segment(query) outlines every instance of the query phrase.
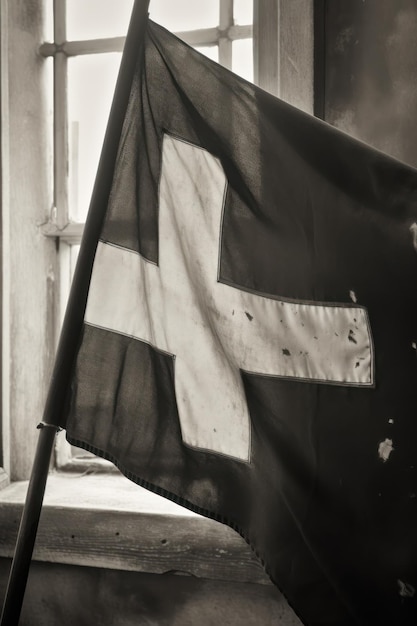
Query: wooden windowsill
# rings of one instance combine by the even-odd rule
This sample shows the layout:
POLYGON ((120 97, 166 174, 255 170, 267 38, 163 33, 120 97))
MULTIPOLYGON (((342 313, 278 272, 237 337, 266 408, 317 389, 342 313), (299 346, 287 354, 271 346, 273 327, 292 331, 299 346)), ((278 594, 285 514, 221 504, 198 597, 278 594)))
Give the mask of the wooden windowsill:
MULTIPOLYGON (((233 530, 221 524, 195 514, 134 484, 119 474, 79 475, 61 472, 51 474, 48 480, 33 558, 39 561, 153 573, 179 572, 208 579, 270 584, 269 578, 245 541, 233 530)), ((28 482, 16 482, 0 491, 0 557, 12 557, 19 524, 28 482)))

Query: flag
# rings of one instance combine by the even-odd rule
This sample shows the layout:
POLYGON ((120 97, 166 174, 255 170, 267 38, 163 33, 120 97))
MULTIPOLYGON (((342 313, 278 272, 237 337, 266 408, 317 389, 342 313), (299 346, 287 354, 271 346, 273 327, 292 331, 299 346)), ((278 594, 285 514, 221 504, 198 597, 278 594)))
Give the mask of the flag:
POLYGON ((408 625, 417 623, 417 431, 416 398, 417 364, 417 172, 264 92, 199 54, 161 27, 149 21, 142 58, 134 73, 103 224, 96 248, 84 320, 68 391, 66 426, 68 441, 112 461, 129 479, 192 510, 233 527, 247 540, 305 625, 408 625))

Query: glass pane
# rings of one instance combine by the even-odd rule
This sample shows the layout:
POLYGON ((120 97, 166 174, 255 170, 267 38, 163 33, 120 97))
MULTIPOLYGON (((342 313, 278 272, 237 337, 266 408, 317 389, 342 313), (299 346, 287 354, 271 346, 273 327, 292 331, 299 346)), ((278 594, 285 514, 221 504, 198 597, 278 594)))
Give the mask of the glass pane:
POLYGON ((233 41, 232 46, 232 70, 237 74, 249 81, 253 82, 253 39, 243 39, 239 40, 233 41))
MULTIPOLYGON (((52 57, 48 57, 43 60, 45 75, 45 81, 46 89, 45 87, 46 105, 47 127, 48 136, 47 138, 48 144, 48 153, 52 155, 53 154, 54 134, 54 61, 52 57)), ((54 177, 54 163, 52 158, 47 160, 48 170, 49 168, 48 174, 51 187, 51 192, 53 195, 54 177)))
POLYGON ((72 279, 74 274, 76 263, 77 261, 80 248, 80 245, 76 244, 72 244, 70 248, 70 271, 71 281, 72 279))
POLYGON ((119 36, 126 35, 129 22, 133 6, 133 0, 67 0, 67 36, 69 40, 77 40, 119 36))
POLYGON ((234 11, 233 9, 235 23, 241 25, 253 24, 253 0, 234 0, 234 11))
MULTIPOLYGON (((72 446, 66 444, 71 453, 71 458, 74 459, 88 461, 93 461, 95 465, 99 464, 100 467, 104 470, 108 469, 113 470, 114 466, 109 462, 99 458, 94 454, 80 448, 72 446)), ((74 244, 70 246, 69 256, 70 264, 70 277, 72 281, 73 277, 80 248, 80 245, 74 244)))
POLYGON ((52 42, 54 37, 53 14, 53 4, 52 0, 47 0, 45 4, 45 29, 44 33, 45 41, 49 41, 52 42))
POLYGON ((183 31, 217 26, 219 21, 219 0, 151 0, 149 12, 152 20, 162 25, 172 31, 183 31))
POLYGON ((218 46, 205 46, 201 47, 196 47, 196 50, 203 54, 207 57, 216 62, 218 62, 219 57, 219 53, 218 46))
POLYGON ((68 100, 69 168, 69 194, 70 216, 73 221, 84 221, 87 214, 108 118, 121 57, 121 53, 108 53, 104 54, 70 58, 68 62, 68 100))

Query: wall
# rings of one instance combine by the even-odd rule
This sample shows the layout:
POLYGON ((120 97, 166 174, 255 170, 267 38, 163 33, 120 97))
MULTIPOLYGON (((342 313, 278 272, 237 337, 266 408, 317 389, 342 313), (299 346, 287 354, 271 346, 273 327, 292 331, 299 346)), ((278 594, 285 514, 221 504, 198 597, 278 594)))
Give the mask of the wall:
POLYGON ((417 127, 416 122, 417 100, 417 3, 413 0, 327 0, 324 5, 324 117, 328 122, 374 146, 412 165, 417 167, 417 127))
POLYGON ((53 204, 51 175, 52 169, 51 116, 48 84, 48 66, 38 53, 45 26, 43 3, 39 0, 2 0, 0 7, 1 119, 2 125, 1 150, 2 310, 2 461, 4 469, 11 480, 23 480, 29 476, 38 436, 36 426, 42 418, 48 382, 50 378, 54 349, 54 330, 55 286, 58 280, 57 253, 55 241, 44 236, 40 227, 46 220, 53 204))

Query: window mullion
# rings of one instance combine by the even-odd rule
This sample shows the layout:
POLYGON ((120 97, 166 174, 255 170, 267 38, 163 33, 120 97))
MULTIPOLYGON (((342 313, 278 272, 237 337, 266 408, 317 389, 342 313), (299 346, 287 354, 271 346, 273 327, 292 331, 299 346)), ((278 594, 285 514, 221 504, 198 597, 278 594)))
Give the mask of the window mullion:
POLYGON ((68 58, 62 48, 66 40, 66 0, 54 0, 54 40, 57 47, 54 57, 54 202, 55 210, 54 221, 58 229, 64 228, 69 223, 68 190, 68 101, 67 97, 68 81, 67 73, 68 67, 68 58))
POLYGON ((231 69, 232 65, 232 42, 230 38, 229 30, 233 25, 233 0, 220 0, 220 5, 219 28, 220 33, 219 44, 219 63, 228 68, 231 69))

